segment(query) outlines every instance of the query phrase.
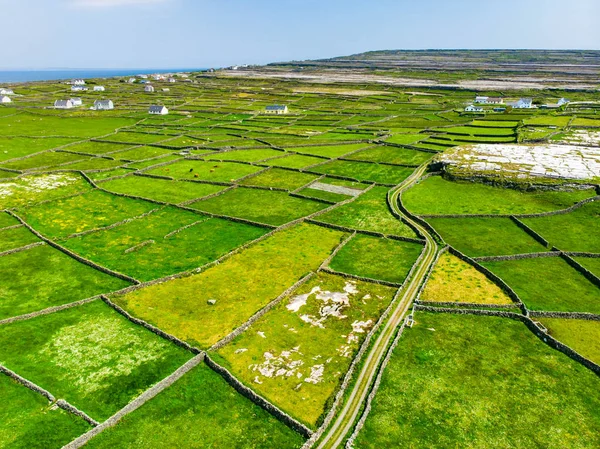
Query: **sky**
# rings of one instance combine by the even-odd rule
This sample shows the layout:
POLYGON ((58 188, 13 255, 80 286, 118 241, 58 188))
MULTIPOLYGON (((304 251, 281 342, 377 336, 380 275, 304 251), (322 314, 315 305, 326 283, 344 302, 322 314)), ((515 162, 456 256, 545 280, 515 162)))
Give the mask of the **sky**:
POLYGON ((600 49, 600 0, 0 0, 0 36, 1 48, 0 69, 87 68, 199 68, 220 67, 237 64, 264 64, 270 62, 325 58, 383 49, 485 48, 600 49))

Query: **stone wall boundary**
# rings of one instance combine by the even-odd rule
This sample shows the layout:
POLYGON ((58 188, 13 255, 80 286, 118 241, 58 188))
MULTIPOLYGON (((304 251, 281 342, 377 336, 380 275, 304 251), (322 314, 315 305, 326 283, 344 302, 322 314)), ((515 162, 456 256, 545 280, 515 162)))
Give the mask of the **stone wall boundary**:
POLYGON ((440 258, 442 254, 448 252, 448 246, 444 246, 444 247, 438 250, 436 256, 429 269, 420 286, 414 302, 417 303, 421 301, 421 296, 425 289, 435 268, 437 265, 440 258))
POLYGON ((16 225, 12 225, 0 228, 0 232, 6 231, 9 230, 19 228, 24 226, 21 224, 14 224, 16 225))
POLYGON ((9 250, 2 252, 0 252, 0 257, 6 256, 17 253, 21 252, 34 248, 34 247, 46 245, 46 243, 42 241, 43 242, 37 242, 20 247, 9 250))
POLYGON ((571 312, 549 311, 530 311, 530 317, 549 318, 573 319, 578 320, 600 321, 600 315, 591 313, 583 312, 571 312))
POLYGON ((20 217, 12 211, 8 211, 9 214, 16 218, 28 228, 33 233, 44 242, 74 259, 97 270, 114 277, 136 284, 140 284, 141 282, 131 277, 99 265, 79 255, 51 240, 45 237, 33 228, 20 217))
POLYGON ((151 332, 175 344, 176 345, 185 349, 193 354, 200 354, 202 351, 192 346, 180 339, 172 335, 165 332, 141 319, 134 317, 125 310, 111 301, 107 296, 101 295, 100 297, 106 304, 128 320, 135 324, 145 328, 151 332))
POLYGON ((591 282, 595 285, 600 288, 600 278, 589 270, 583 266, 578 262, 567 255, 561 252, 561 257, 574 269, 579 272, 591 282))
POLYGON ((325 204, 329 205, 333 205, 337 204, 337 202, 315 197, 304 195, 297 193, 289 193, 289 196, 301 199, 308 200, 325 204))
POLYGON ((32 382, 19 375, 13 371, 2 365, 0 365, 0 372, 11 378, 18 383, 31 390, 43 396, 51 402, 55 402, 56 399, 51 393, 32 382))
POLYGON ((320 271, 326 273, 353 280, 357 280, 370 283, 375 284, 397 288, 399 288, 404 284, 385 281, 366 277, 336 271, 330 268, 326 267, 320 269, 320 271))
POLYGON ((355 426, 352 434, 346 442, 345 447, 347 449, 352 449, 355 441, 363 427, 370 412, 375 398, 381 383, 383 375, 392 355, 398 344, 405 328, 405 324, 404 321, 398 330, 392 343, 388 349, 385 357, 379 367, 377 375, 367 398, 365 407, 358 422, 355 426))
POLYGON ((72 414, 81 418, 87 422, 94 427, 98 426, 99 422, 95 420, 85 413, 63 399, 59 399, 56 403, 58 407, 72 414))
MULTIPOLYGON (((477 303, 457 302, 449 302, 421 300, 415 301, 415 305, 429 306, 434 307, 440 307, 444 308, 447 307, 470 308, 493 309, 511 309, 518 308, 518 304, 489 304, 485 303, 481 304, 477 303)), ((532 315, 532 312, 529 313, 532 315)))
POLYGON ((542 236, 523 222, 513 215, 510 218, 516 225, 524 231, 541 244, 547 248, 550 246, 550 243, 542 236))
POLYGON ((216 351, 228 344, 243 333, 268 312, 280 303, 284 299, 290 295, 300 287, 311 279, 315 274, 314 272, 310 272, 282 293, 253 315, 244 323, 237 328, 232 332, 210 347, 208 351, 216 351))
POLYGON ((204 361, 211 369, 223 377, 223 379, 239 393, 250 400, 258 406, 262 408, 286 425, 306 438, 310 438, 313 433, 312 430, 289 415, 242 383, 225 368, 214 361, 206 354, 204 361))
POLYGON ((12 323, 14 322, 27 320, 41 316, 45 315, 80 306, 100 299, 100 294, 92 297, 70 303, 65 304, 57 306, 47 308, 42 310, 0 320, 0 326, 12 323))
POLYGON ((563 251, 563 255, 564 254, 570 257, 594 258, 600 258, 600 253, 595 253, 579 252, 575 252, 563 251))
POLYGON ((484 262, 503 261, 518 260, 538 258, 545 258, 560 257, 561 253, 558 251, 550 251, 546 252, 539 252, 520 254, 509 255, 491 256, 484 256, 472 258, 475 262, 484 262))
MULTIPOLYGON (((419 216, 412 214, 404 205, 402 199, 402 192, 398 197, 398 205, 403 214, 407 215, 409 217, 424 228, 440 242, 444 242, 444 241, 440 234, 427 222, 419 216)), ((420 233, 418 231, 418 236, 420 233)))
POLYGON ((466 309, 451 309, 416 305, 414 310, 418 310, 437 313, 446 313, 468 315, 495 316, 517 320, 523 322, 531 332, 550 347, 562 353, 589 369, 600 377, 600 365, 586 358, 568 346, 560 342, 553 337, 541 330, 532 319, 527 316, 508 312, 488 311, 484 310, 466 309))
POLYGON ((357 233, 356 234, 356 231, 350 235, 343 240, 334 250, 322 263, 317 271, 321 271, 327 268, 334 257, 338 254, 341 249, 355 237, 357 233))
POLYGON ((93 438, 106 429, 114 426, 125 416, 131 413, 172 385, 190 371, 201 363, 206 355, 202 352, 191 359, 169 376, 148 389, 120 410, 105 421, 63 447, 63 449, 77 449, 83 446, 93 438))

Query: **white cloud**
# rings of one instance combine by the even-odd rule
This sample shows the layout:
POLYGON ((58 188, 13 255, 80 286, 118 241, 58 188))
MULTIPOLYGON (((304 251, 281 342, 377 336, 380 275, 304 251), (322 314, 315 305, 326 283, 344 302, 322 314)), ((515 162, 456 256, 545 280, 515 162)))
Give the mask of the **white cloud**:
POLYGON ((169 2, 171 0, 71 0, 70 3, 73 6, 85 8, 95 8, 127 6, 142 5, 151 5, 165 3, 169 2))

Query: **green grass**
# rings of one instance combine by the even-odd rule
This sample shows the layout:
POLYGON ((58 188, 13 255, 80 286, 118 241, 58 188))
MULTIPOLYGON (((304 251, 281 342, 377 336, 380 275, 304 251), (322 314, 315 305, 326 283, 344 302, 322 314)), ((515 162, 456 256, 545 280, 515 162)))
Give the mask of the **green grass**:
POLYGON ((350 159, 360 161, 383 162, 388 163, 412 165, 420 165, 432 158, 433 154, 425 152, 396 147, 384 146, 380 146, 364 150, 347 157, 350 159))
POLYGON ((260 161, 269 158, 281 156, 284 156, 286 153, 268 148, 263 149, 237 150, 218 153, 206 157, 207 160, 227 160, 251 162, 260 161))
POLYGON ((127 149, 131 148, 132 145, 108 143, 91 141, 88 141, 77 144, 68 146, 65 150, 76 152, 86 153, 94 155, 102 155, 107 153, 120 152, 127 149))
POLYGON ((65 399, 97 420, 104 420, 120 409, 150 386, 170 374, 191 358, 191 354, 143 328, 130 322, 101 301, 97 301, 82 306, 24 321, 17 322, 3 326, 0 336, 0 362, 21 375, 51 392, 54 396, 65 399))
POLYGON ((576 260, 576 261, 596 275, 596 276, 600 277, 600 258, 591 258, 579 257, 574 259, 576 260))
POLYGON ((572 117, 568 116, 555 116, 542 115, 538 116, 529 118, 523 121, 525 125, 542 125, 551 126, 564 127, 568 125, 572 117))
POLYGON ((50 167, 71 162, 87 159, 88 157, 77 154, 62 152, 55 152, 51 151, 37 154, 27 158, 3 163, 0 167, 15 170, 26 170, 44 167, 50 167))
POLYGON ((580 201, 595 195, 594 189, 568 191, 540 191, 526 192, 505 188, 495 187, 478 183, 459 182, 449 181, 439 176, 433 176, 422 181, 403 193, 402 200, 406 208, 417 215, 430 214, 525 214, 547 212, 567 208, 580 201))
POLYGON ((241 253, 200 274, 145 288, 114 299, 122 306, 135 315, 158 326, 163 330, 202 347, 209 347, 239 326, 259 310, 312 270, 317 269, 344 237, 343 233, 310 225, 300 225, 279 233, 250 247, 241 253), (206 303, 210 299, 216 299, 217 303, 212 306, 206 303))
POLYGON ((193 179, 217 182, 233 182, 242 177, 263 170, 263 168, 244 164, 240 164, 232 162, 209 162, 194 160, 183 160, 169 165, 149 170, 147 173, 152 174, 173 177, 177 179, 193 179))
POLYGON ((386 139, 386 142, 389 143, 403 145, 407 145, 415 143, 427 137, 427 134, 396 134, 386 139))
POLYGON ((119 160, 113 160, 104 158, 96 157, 91 158, 87 158, 83 160, 75 162, 75 163, 62 166, 54 166, 42 171, 51 170, 77 170, 84 171, 97 170, 101 170, 119 167, 125 164, 124 162, 119 160))
POLYGON ((461 302, 483 304, 512 304, 511 299, 493 282, 472 266, 452 254, 445 252, 440 256, 422 293, 421 299, 425 301, 452 302, 461 302))
POLYGON ((427 220, 443 238, 449 244, 470 257, 492 256, 531 253, 549 250, 520 228, 509 218, 433 218, 427 220))
POLYGON ((311 171, 324 174, 342 176, 352 178, 361 181, 367 181, 390 185, 394 185, 398 184, 408 177, 415 169, 409 168, 360 162, 338 161, 333 161, 311 169, 311 171))
POLYGON ((27 137, 2 137, 0 140, 0 162, 15 158, 31 155, 41 151, 52 149, 75 141, 75 139, 67 138, 49 138, 39 139, 27 137))
POLYGON ((107 141, 116 142, 121 142, 135 144, 156 143, 165 140, 170 137, 158 134, 149 134, 133 132, 119 132, 119 133, 103 137, 102 139, 107 141))
POLYGON ((23 218, 35 229, 46 236, 51 238, 64 237, 77 233, 113 224, 128 218, 143 214, 159 207, 155 204, 139 200, 116 196, 102 191, 95 190, 86 194, 58 200, 40 205, 34 206, 24 210, 22 214, 23 218))
POLYGON ((2 300, 0 304, 0 319, 17 316, 68 303, 127 287, 129 283, 102 273, 86 265, 80 263, 59 251, 46 245, 37 247, 24 251, 0 257, 0 296, 2 300))
POLYGON ((115 426, 107 429, 85 446, 91 449, 123 447, 138 449, 153 447, 165 447, 264 448, 298 448, 305 442, 300 435, 290 429, 267 412, 233 390, 220 376, 204 365, 199 365, 149 402, 123 419, 115 426))
POLYGON ((279 167, 301 169, 317 164, 324 162, 325 160, 320 158, 298 154, 293 154, 286 157, 271 160, 264 163, 270 166, 279 167))
POLYGON ((161 148, 144 146, 142 147, 134 148, 126 150, 111 154, 111 157, 117 158, 123 160, 136 161, 148 159, 158 157, 163 155, 172 154, 174 151, 161 148))
POLYGON ((61 173, 59 174, 33 175, 20 178, 15 180, 11 180, 0 183, 0 209, 9 208, 16 208, 71 195, 81 192, 85 192, 93 189, 79 174, 73 174, 61 173))
POLYGON ((341 202, 352 197, 346 195, 310 188, 306 188, 297 193, 302 195, 334 202, 341 202))
POLYGON ((87 173, 87 176, 94 181, 98 182, 112 177, 119 176, 131 173, 135 170, 124 168, 115 168, 117 169, 108 170, 100 172, 87 173))
POLYGON ((484 262, 483 265, 499 276, 512 287, 526 305, 533 310, 584 312, 600 314, 600 289, 589 281, 580 273, 568 265, 566 261, 558 257, 547 258, 525 259, 512 261, 484 262))
POLYGON ((202 183, 197 183, 182 181, 173 181, 146 177, 138 176, 129 176, 127 177, 109 181, 100 185, 104 189, 108 190, 112 192, 121 193, 164 202, 176 204, 194 199, 200 198, 221 191, 227 187, 202 183))
POLYGON ((19 224, 20 224, 18 220, 7 213, 5 212, 0 212, 0 229, 7 227, 12 226, 19 224))
POLYGON ((292 197, 285 192, 260 190, 244 188, 238 188, 216 197, 190 204, 189 207, 210 213, 247 219, 253 221, 278 226, 308 215, 328 207, 328 204, 292 197))
MULTIPOLYGON (((134 162, 127 164, 128 168, 140 170, 145 169, 152 166, 165 163, 171 161, 183 160, 182 156, 175 155, 168 155, 164 157, 157 159, 148 160, 144 161, 134 162)), ((168 173, 163 173, 162 176, 169 176, 168 173)))
POLYGON ((6 251, 22 247, 40 241, 37 237, 26 228, 24 227, 2 230, 0 230, 0 252, 6 251))
POLYGON ((251 177, 241 182, 241 185, 247 185, 288 189, 289 190, 294 190, 305 185, 318 178, 317 175, 275 168, 272 168, 256 176, 251 177))
POLYGON ((573 349, 583 356, 596 363, 600 363, 600 322, 597 321, 585 320, 550 318, 540 318, 539 320, 549 331, 550 335, 573 349))
POLYGON ((600 401, 597 394, 600 384, 598 377, 575 361, 545 345, 520 322, 496 317, 481 317, 417 312, 416 326, 405 330, 385 372, 371 411, 355 445, 359 448, 405 447, 451 448, 561 448, 584 449, 600 446, 600 401))
POLYGON ((29 136, 33 137, 42 136, 69 136, 85 138, 99 136, 112 132, 117 128, 123 126, 134 125, 136 121, 135 119, 112 117, 108 116, 78 117, 74 116, 66 117, 57 117, 50 115, 44 115, 23 113, 15 116, 3 118, 3 125, 0 130, 0 135, 5 136, 29 136))
POLYGON ((214 260, 240 246, 265 234, 268 230, 249 225, 220 219, 212 219, 203 215, 183 210, 167 207, 148 216, 108 230, 93 233, 66 241, 64 245, 75 252, 101 265, 126 274, 143 281, 147 281, 180 272, 194 269, 214 260), (175 234, 170 234, 189 225, 191 226, 175 234))
POLYGON ((362 148, 367 148, 369 144, 361 143, 359 144, 333 145, 323 146, 292 147, 286 149, 289 151, 293 151, 298 153, 319 156, 323 156, 329 158, 337 158, 362 148))
POLYGON ((224 364, 242 381, 290 414, 311 427, 316 427, 320 418, 327 410, 341 380, 367 333, 393 298, 396 289, 358 281, 349 281, 341 277, 322 273, 313 278, 258 321, 232 343, 217 351, 225 360, 224 364), (323 366, 323 377, 312 382, 311 371, 323 366), (331 314, 321 312, 326 307, 330 307, 331 314), (353 323, 364 323, 353 329, 353 323), (257 333, 262 332, 266 338, 257 333))
POLYGON ((416 238, 414 231, 400 220, 393 216, 388 207, 386 198, 388 189, 384 187, 375 187, 368 192, 364 193, 352 202, 334 209, 326 214, 316 217, 316 220, 360 230, 366 230, 407 237, 416 238))
POLYGON ((0 374, 0 396, 4 402, 0 412, 0 446, 5 448, 24 449, 31 449, 35 448, 44 449, 61 447, 91 428, 85 421, 68 412, 56 407, 52 407, 47 399, 12 380, 8 376, 0 374))
POLYGON ((402 283, 423 249, 421 244, 380 238, 358 234, 340 250, 330 263, 330 268, 336 271, 391 282, 402 283))
POLYGON ((539 233, 553 245, 564 251, 575 251, 600 253, 600 200, 587 204, 576 210, 567 214, 544 217, 531 218, 523 220, 526 224, 539 233))

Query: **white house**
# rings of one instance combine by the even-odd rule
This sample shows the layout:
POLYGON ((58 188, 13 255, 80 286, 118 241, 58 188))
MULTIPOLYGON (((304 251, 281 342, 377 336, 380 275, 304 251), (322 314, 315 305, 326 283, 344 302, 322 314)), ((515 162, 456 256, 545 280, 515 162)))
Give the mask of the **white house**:
POLYGON ((14 95, 14 93, 12 89, 4 88, 0 88, 0 95, 14 95))
POLYGON ((86 84, 84 79, 74 79, 71 81, 71 85, 76 86, 82 86, 86 84))
POLYGON ((474 103, 479 104, 503 104, 504 102, 503 98, 499 97, 478 96, 474 99, 474 103))
POLYGON ((57 109, 69 109, 73 108, 73 104, 71 100, 56 100, 54 103, 54 108, 57 109))
POLYGON ((144 74, 140 74, 142 75, 137 75, 141 78, 144 79, 148 79, 148 76, 144 74))
POLYGON ((163 88, 162 91, 165 92, 170 92, 170 88, 163 88))
POLYGON ((71 91, 75 92, 82 91, 87 91, 88 89, 87 87, 80 85, 74 85, 71 87, 71 91))
POLYGON ((481 104, 487 104, 488 98, 490 97, 484 96, 476 96, 474 103, 481 104))
POLYGON ((92 109, 99 110, 110 110, 114 109, 114 105, 112 101, 110 100, 96 100, 92 109))
POLYGON ((155 91, 154 87, 150 85, 146 85, 144 89, 146 93, 147 92, 153 92, 155 91))
POLYGON ((278 115, 285 114, 289 113, 287 105, 270 105, 266 107, 264 112, 267 114, 274 114, 278 115))
POLYGON ((170 77, 169 79, 168 77, 168 82, 171 83, 176 83, 176 79, 172 77, 170 77))
MULTIPOLYGON (((561 98, 557 103, 560 106, 562 106, 567 104, 571 101, 565 98, 561 98)), ((2 93, 1 90, 0 93, 2 93)))
POLYGON ((149 107, 149 114, 158 115, 167 115, 169 112, 167 108, 164 106, 154 105, 149 107))
POLYGON ((93 91, 100 92, 101 92, 105 91, 105 87, 104 86, 96 85, 98 86, 94 86, 93 91))
POLYGON ((534 108, 533 101, 533 99, 529 98, 522 98, 517 101, 517 102, 512 104, 513 108, 518 109, 529 109, 534 108))
POLYGON ((132 84, 136 82, 136 78, 129 78, 128 83, 132 84))
POLYGON ((77 97, 73 97, 75 98, 71 98, 70 100, 73 106, 73 107, 82 106, 83 103, 81 98, 77 97))
POLYGON ((12 101, 10 97, 6 96, 0 96, 0 103, 11 103, 12 101))
POLYGON ((479 106, 471 105, 469 105, 465 108, 465 112, 482 112, 484 111, 483 107, 479 106))

